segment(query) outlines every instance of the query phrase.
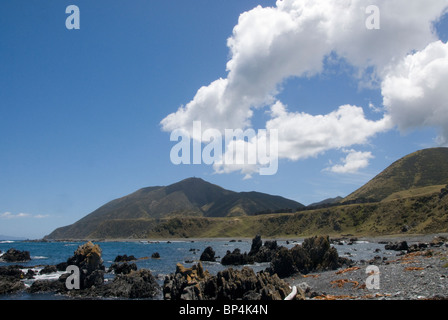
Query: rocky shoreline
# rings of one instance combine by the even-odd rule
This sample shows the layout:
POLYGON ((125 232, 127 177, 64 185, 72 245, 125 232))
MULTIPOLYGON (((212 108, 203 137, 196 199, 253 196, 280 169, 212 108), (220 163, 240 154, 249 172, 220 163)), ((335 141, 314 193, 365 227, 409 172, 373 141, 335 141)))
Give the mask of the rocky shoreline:
MULTIPOLYGON (((362 239, 381 244, 385 249, 376 249, 368 260, 355 261, 341 256, 332 244, 344 244, 348 246, 357 239, 348 237, 331 239, 327 236, 305 238, 302 244, 288 248, 277 245, 275 240, 262 241, 260 236, 253 237, 250 251, 242 253, 239 249, 227 252, 220 262, 227 268, 212 276, 202 265, 201 261, 217 261, 212 247, 208 247, 202 252, 200 260, 189 269, 178 263, 175 272, 166 276, 161 286, 149 269, 138 269, 134 262, 137 258, 130 256, 117 256, 116 261, 108 268, 104 267, 99 246, 89 242, 78 247, 73 256, 55 266, 46 266, 39 272, 44 273, 61 272, 60 277, 56 280, 35 280, 30 287, 25 287, 22 279, 33 279, 33 272, 23 273, 23 266, 12 264, 0 267, 0 295, 20 292, 35 293, 54 293, 76 299, 109 299, 220 300, 414 300, 430 299, 437 300, 448 300, 448 238, 444 235, 427 235, 415 237, 362 239), (73 276, 65 271, 68 265, 79 267, 79 288, 72 290, 66 286, 73 276), (262 271, 254 272, 250 266, 259 262, 269 262, 269 267, 262 271), (387 257, 377 254, 381 250, 389 252, 387 257), (243 265, 242 269, 235 269, 234 265, 243 265)), ((29 253, 11 249, 0 257, 10 263, 24 261, 29 257, 29 253)))
POLYGON ((370 261, 360 261, 347 268, 334 271, 327 271, 302 275, 298 275, 284 279, 292 286, 296 286, 304 292, 306 299, 321 300, 448 300, 448 239, 445 235, 439 236, 423 236, 412 238, 401 238, 381 239, 376 241, 384 244, 385 250, 391 250, 396 253, 389 258, 381 258, 375 255, 370 261), (377 286, 366 287, 372 273, 368 272, 368 266, 377 266, 376 279, 370 278, 377 286))

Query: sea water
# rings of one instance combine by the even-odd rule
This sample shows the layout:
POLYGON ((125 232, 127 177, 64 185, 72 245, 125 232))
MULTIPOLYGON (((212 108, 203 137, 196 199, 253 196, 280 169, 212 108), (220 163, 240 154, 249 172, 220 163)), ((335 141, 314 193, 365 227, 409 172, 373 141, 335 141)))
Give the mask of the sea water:
MULTIPOLYGON (((102 251, 103 263, 107 270, 118 255, 132 255, 138 259, 135 263, 139 269, 143 268, 150 269, 161 286, 166 275, 175 272, 177 263, 181 263, 186 267, 190 267, 198 262, 201 254, 207 246, 211 246, 215 252, 216 262, 202 262, 204 268, 212 274, 229 267, 221 265, 220 260, 227 252, 239 248, 242 253, 250 251, 252 239, 240 240, 227 240, 220 240, 146 241, 119 241, 93 242, 99 245, 102 251), (159 253, 160 259, 150 258, 154 252, 159 253)), ((38 272, 46 265, 55 265, 65 261, 73 255, 77 248, 86 242, 48 242, 26 241, 0 241, 0 256, 10 248, 30 252, 31 260, 26 262, 12 263, 0 262, 0 266, 11 265, 22 265, 25 273, 29 267, 38 272)), ((393 254, 384 250, 384 245, 372 242, 362 241, 356 241, 351 244, 334 244, 340 256, 349 258, 353 260, 368 260, 376 256, 387 256, 393 254)), ((0 295, 0 299, 21 299, 25 300, 52 299, 67 299, 63 296, 48 294, 30 294, 22 292, 17 294, 7 295, 0 295)), ((36 275, 34 279, 23 280, 26 286, 30 286, 36 279, 57 279, 64 271, 45 275, 36 275)), ((277 240, 277 245, 289 248, 301 243, 301 240, 277 240)), ((267 268, 270 263, 258 263, 249 265, 256 272, 267 268)), ((113 277, 113 275, 107 274, 106 279, 113 277)), ((237 269, 244 266, 231 266, 237 269)))

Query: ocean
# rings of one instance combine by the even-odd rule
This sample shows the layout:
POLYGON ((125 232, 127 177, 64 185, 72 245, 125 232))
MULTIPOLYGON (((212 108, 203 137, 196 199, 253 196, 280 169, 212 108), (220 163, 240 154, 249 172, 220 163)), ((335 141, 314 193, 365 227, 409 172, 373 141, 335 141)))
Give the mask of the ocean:
MULTIPOLYGON (((228 250, 232 251, 238 247, 242 252, 249 252, 251 245, 252 239, 238 240, 206 240, 166 241, 121 241, 93 242, 102 248, 103 265, 107 268, 112 264, 117 255, 134 255, 138 260, 134 261, 139 269, 143 268, 150 269, 161 286, 166 275, 175 272, 177 263, 181 263, 188 268, 198 262, 201 254, 207 246, 211 246, 216 253, 217 262, 202 262, 204 268, 213 275, 229 266, 224 266, 219 262, 228 250), (159 253, 160 259, 150 258, 155 251, 159 253)), ((12 263, 0 262, 0 266, 11 264, 22 265, 25 270, 29 268, 39 271, 46 265, 55 265, 62 262, 66 262, 73 254, 76 249, 86 242, 56 242, 0 241, 0 255, 11 248, 23 251, 29 251, 32 259, 28 262, 12 263)), ((387 256, 393 253, 384 250, 384 244, 365 241, 356 241, 352 244, 343 243, 334 245, 340 256, 356 260, 368 260, 376 256, 387 256)), ((0 295, 0 300, 49 300, 68 299, 64 296, 49 294, 29 294, 25 292, 16 294, 0 295)), ((23 280, 26 286, 30 285, 37 279, 57 279, 63 272, 44 275, 36 275, 35 279, 23 280)), ((303 239, 297 240, 277 240, 278 245, 290 248, 295 245, 301 243, 303 239)), ((257 272, 268 267, 270 263, 260 263, 248 265, 257 272)), ((114 276, 107 274, 105 280, 114 276)), ((233 268, 242 268, 242 266, 233 266, 233 268)), ((162 299, 161 295, 154 299, 162 299)))

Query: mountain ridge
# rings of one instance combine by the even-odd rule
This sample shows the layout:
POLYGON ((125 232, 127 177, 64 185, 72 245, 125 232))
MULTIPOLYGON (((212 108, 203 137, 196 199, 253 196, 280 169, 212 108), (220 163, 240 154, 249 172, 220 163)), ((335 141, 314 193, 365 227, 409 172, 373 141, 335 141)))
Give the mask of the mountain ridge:
POLYGON ((258 192, 237 192, 228 190, 199 178, 188 178, 167 186, 145 187, 123 197, 115 199, 100 207, 71 225, 58 228, 44 238, 50 239, 65 238, 85 238, 94 233, 107 221, 123 221, 172 218, 177 217, 219 217, 252 215, 264 210, 280 210, 288 208, 294 210, 299 207, 305 207, 301 203, 281 197, 258 192))
POLYGON ((161 186, 142 188, 129 195, 113 200, 71 225, 58 228, 45 238, 49 239, 140 239, 206 237, 253 237, 256 233, 267 237, 286 236, 309 236, 321 233, 341 235, 348 234, 357 235, 372 235, 399 234, 406 232, 418 234, 423 233, 446 232, 448 225, 448 148, 430 148, 411 153, 394 162, 371 180, 341 200, 337 198, 327 199, 310 207, 291 200, 258 192, 239 192, 231 191, 197 178, 189 178, 165 187, 161 186), (150 194, 150 203, 143 201, 150 194))

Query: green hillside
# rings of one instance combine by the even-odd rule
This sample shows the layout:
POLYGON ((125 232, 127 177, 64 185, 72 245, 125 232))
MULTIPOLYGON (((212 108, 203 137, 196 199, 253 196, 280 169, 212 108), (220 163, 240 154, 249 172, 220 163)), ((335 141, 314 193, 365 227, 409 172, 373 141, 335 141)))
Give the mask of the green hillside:
POLYGON ((399 234, 423 234, 441 232, 448 232, 448 148, 433 148, 415 152, 395 162, 366 184, 338 203, 335 199, 330 199, 306 208, 301 204, 281 197, 255 192, 235 192, 227 190, 197 178, 190 178, 166 187, 151 187, 142 189, 127 196, 111 201, 72 225, 56 229, 46 239, 151 239, 174 238, 229 237, 253 237, 256 233, 266 237, 304 237, 318 234, 368 236, 399 234))
POLYGON ((102 237, 115 238, 120 234, 126 237, 132 236, 141 225, 151 226, 165 219, 179 217, 219 217, 252 215, 262 211, 276 211, 287 208, 295 210, 303 205, 295 201, 280 197, 257 192, 237 192, 231 191, 205 181, 199 178, 189 178, 165 187, 150 187, 141 189, 131 194, 107 203, 78 221, 71 225, 58 228, 46 237, 50 239, 73 238, 85 238, 101 234, 102 237), (120 227, 112 227, 119 223, 120 227))
MULTIPOLYGON (((404 198, 382 202, 345 205, 340 205, 332 207, 284 214, 269 214, 254 216, 224 217, 182 217, 155 219, 118 219, 102 221, 102 225, 81 239, 154 239, 185 238, 252 237, 258 233, 265 238, 288 238, 303 237, 324 234, 336 237, 349 235, 356 236, 375 236, 399 234, 424 234, 444 232, 448 232, 448 189, 444 188, 430 195, 404 198)), ((77 237, 63 237, 60 239, 80 239, 77 237)))
POLYGON ((395 193, 430 186, 440 186, 448 184, 448 148, 432 148, 418 151, 404 157, 395 162, 366 184, 342 200, 342 202, 352 201, 365 202, 375 202, 380 201, 395 193))

